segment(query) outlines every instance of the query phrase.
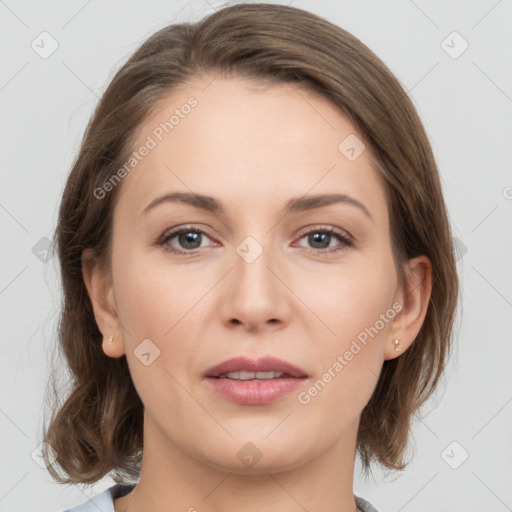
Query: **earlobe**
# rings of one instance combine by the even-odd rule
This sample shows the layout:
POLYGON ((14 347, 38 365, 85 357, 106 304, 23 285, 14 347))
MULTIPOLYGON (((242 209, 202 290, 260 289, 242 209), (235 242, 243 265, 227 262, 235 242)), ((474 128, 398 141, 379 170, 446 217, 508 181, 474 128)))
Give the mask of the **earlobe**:
POLYGON ((384 351, 385 360, 393 359, 401 355, 415 340, 423 324, 427 311, 432 288, 431 276, 432 272, 432 266, 430 260, 423 255, 409 260, 407 275, 407 283, 400 292, 399 302, 403 306, 399 313, 395 318, 388 333, 388 339, 384 351))
POLYGON ((108 337, 108 340, 105 336, 103 339, 103 343, 102 347, 105 354, 112 358, 116 358, 120 357, 125 354, 124 342, 120 339, 116 340, 114 336, 112 335, 108 337))
POLYGON ((121 335, 121 330, 118 320, 116 307, 111 278, 101 267, 96 256, 91 249, 85 249, 82 254, 82 273, 84 281, 93 309, 95 319, 99 329, 103 336, 102 347, 106 355, 116 358, 121 356, 125 353, 124 344, 121 335), (111 337, 113 342, 108 343, 111 337))

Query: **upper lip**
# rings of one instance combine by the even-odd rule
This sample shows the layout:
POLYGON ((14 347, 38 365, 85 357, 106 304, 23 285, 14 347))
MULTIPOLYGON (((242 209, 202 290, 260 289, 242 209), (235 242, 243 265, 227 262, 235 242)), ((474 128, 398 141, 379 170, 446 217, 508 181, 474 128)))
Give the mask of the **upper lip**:
POLYGON ((288 362, 281 359, 270 356, 263 357, 255 360, 243 356, 239 356, 225 361, 211 368, 204 373, 203 377, 218 377, 226 373, 243 371, 252 372, 268 372, 272 371, 285 373, 293 377, 308 377, 304 371, 288 362))

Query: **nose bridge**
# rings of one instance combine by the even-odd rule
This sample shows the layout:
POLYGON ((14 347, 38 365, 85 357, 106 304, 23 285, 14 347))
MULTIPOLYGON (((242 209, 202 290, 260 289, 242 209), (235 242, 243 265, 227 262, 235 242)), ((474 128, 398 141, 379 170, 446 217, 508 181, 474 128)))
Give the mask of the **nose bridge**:
POLYGON ((235 262, 235 278, 237 281, 237 287, 241 289, 244 288, 247 292, 260 293, 270 293, 271 283, 268 283, 276 278, 269 269, 272 265, 273 258, 272 254, 273 248, 270 236, 265 237, 262 235, 247 235, 235 248, 236 255, 235 262))
POLYGON ((235 247, 234 266, 231 281, 230 300, 227 311, 230 320, 236 319, 240 322, 249 325, 254 328, 255 324, 263 324, 270 320, 283 319, 284 315, 283 285, 274 273, 279 273, 276 264, 277 258, 275 258, 272 237, 261 235, 248 235, 235 247))

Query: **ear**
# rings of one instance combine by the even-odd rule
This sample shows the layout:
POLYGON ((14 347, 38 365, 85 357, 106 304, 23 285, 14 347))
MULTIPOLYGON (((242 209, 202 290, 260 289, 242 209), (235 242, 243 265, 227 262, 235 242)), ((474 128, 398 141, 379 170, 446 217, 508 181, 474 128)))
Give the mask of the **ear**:
POLYGON ((416 338, 423 324, 427 311, 432 288, 431 276, 432 274, 432 264, 427 256, 423 255, 409 260, 407 271, 407 277, 405 285, 399 289, 395 298, 397 303, 401 305, 401 309, 392 322, 389 329, 384 352, 385 360, 392 359, 401 355, 413 342, 416 338), (399 340, 399 350, 397 350, 393 341, 395 339, 399 340))
POLYGON ((82 253, 82 273, 86 288, 93 307, 94 315, 99 329, 103 336, 102 348, 105 354, 113 358, 117 358, 125 354, 125 350, 122 335, 122 331, 118 319, 111 276, 105 272, 99 262, 97 257, 91 249, 85 249, 82 253), (109 343, 109 339, 112 335, 112 343, 109 343))

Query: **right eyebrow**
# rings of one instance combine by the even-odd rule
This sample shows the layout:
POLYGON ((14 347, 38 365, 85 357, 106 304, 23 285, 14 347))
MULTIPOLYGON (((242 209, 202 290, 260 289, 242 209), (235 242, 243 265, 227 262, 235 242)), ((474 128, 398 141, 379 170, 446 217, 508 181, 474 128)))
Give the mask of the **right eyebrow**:
POLYGON ((142 212, 142 214, 146 214, 150 210, 163 203, 168 202, 181 202, 209 212, 223 214, 224 210, 220 202, 212 197, 194 193, 184 192, 176 192, 165 194, 154 199, 146 206, 142 212))

